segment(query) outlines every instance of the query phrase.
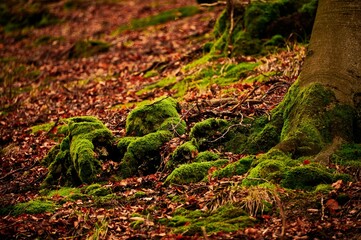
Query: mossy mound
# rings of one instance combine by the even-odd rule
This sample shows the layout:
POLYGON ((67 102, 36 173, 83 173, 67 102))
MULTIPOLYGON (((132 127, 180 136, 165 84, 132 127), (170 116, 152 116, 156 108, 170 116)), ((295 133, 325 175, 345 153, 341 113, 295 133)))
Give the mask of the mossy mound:
POLYGON ((179 114, 180 108, 176 100, 167 96, 166 98, 161 98, 153 102, 153 103, 140 106, 132 111, 129 115, 126 122, 126 131, 128 136, 143 136, 161 129, 166 130, 173 131, 179 134, 185 134, 185 123, 180 119, 179 114))
POLYGON ((16 216, 22 214, 38 214, 46 212, 54 212, 57 206, 54 202, 35 199, 37 200, 32 200, 28 202, 20 203, 17 204, 12 206, 8 206, 0 209, 0 215, 10 214, 16 216))
POLYGON ((276 160, 264 160, 255 167, 250 170, 249 174, 246 179, 241 183, 246 186, 252 185, 256 185, 260 183, 264 182, 264 180, 269 181, 276 183, 281 181, 282 180, 284 176, 283 176, 288 168, 287 164, 285 162, 276 160))
POLYGON ((75 117, 66 120, 67 135, 60 144, 59 146, 55 147, 49 152, 48 156, 44 159, 44 163, 48 164, 50 162, 48 175, 45 180, 44 185, 52 185, 56 184, 67 185, 77 185, 83 183, 90 183, 96 180, 97 176, 101 171, 101 160, 110 157, 113 153, 113 137, 111 132, 104 125, 104 124, 94 117, 87 116, 85 117, 75 117))
POLYGON ((222 119, 210 118, 200 122, 196 123, 192 128, 190 132, 190 138, 192 139, 196 139, 198 145, 201 150, 208 148, 212 145, 212 141, 219 138, 219 141, 217 141, 217 144, 229 140, 229 135, 221 136, 227 129, 230 125, 231 124, 227 121, 222 119))
POLYGON ((237 175, 242 175, 246 173, 251 167, 251 165, 255 158, 254 156, 248 156, 243 158, 233 163, 229 164, 225 167, 221 169, 215 171, 212 175, 213 177, 222 178, 227 177, 231 177, 237 175))
POLYGON ((156 172, 160 165, 161 161, 160 149, 164 143, 170 140, 173 136, 172 132, 165 130, 159 130, 159 131, 145 135, 136 139, 129 144, 122 160, 120 168, 120 173, 122 177, 128 177, 136 175, 145 175, 150 174, 156 172))
POLYGON ((200 152, 194 160, 196 162, 205 162, 214 161, 220 158, 221 157, 217 154, 213 152, 209 151, 203 151, 205 152, 200 152))
POLYGON ((246 178, 242 181, 242 185, 247 186, 258 185, 266 182, 269 183, 279 184, 286 188, 307 190, 308 191, 314 190, 320 184, 329 184, 340 179, 345 181, 349 181, 353 178, 346 174, 339 174, 323 165, 308 161, 304 164, 304 158, 296 159, 292 159, 288 153, 288 155, 277 149, 271 149, 268 153, 261 155, 254 159, 248 174, 246 178))
POLYGON ((167 164, 167 168, 172 169, 176 167, 180 164, 192 162, 194 159, 198 154, 198 149, 197 145, 195 141, 189 141, 184 143, 178 147, 176 149, 172 154, 170 159, 167 164))
POLYGON ((293 168, 286 172, 284 178, 281 182, 283 186, 287 188, 298 189, 311 190, 315 187, 320 184, 329 184, 333 182, 334 178, 333 174, 332 174, 324 168, 316 165, 307 165, 305 166, 298 166, 293 168))
POLYGON ((173 229, 173 233, 180 233, 186 236, 192 236, 202 233, 202 227, 204 227, 207 233, 222 232, 231 232, 239 230, 253 225, 254 221, 249 218, 246 214, 242 208, 234 205, 227 204, 219 208, 214 212, 210 212, 208 211, 204 212, 200 210, 186 210, 182 208, 178 209, 173 215, 172 219, 165 219, 160 221, 166 224, 173 229))
POLYGON ((93 184, 88 186, 85 189, 85 193, 89 195, 98 197, 102 196, 106 196, 112 193, 110 189, 99 184, 93 184))
POLYGON ((77 41, 69 51, 69 55, 68 53, 69 58, 89 57, 100 53, 106 52, 110 49, 110 44, 102 41, 96 40, 79 40, 81 41, 77 41))
POLYGON ((160 150, 163 144, 174 137, 172 136, 184 134, 186 130, 186 125, 179 115, 180 108, 176 100, 168 97, 158 99, 151 103, 142 105, 133 110, 129 115, 126 122, 126 130, 128 137, 120 139, 117 146, 121 156, 122 160, 120 168, 120 173, 122 177, 129 177, 135 175, 146 175, 156 172, 161 163, 161 159, 160 150))
POLYGON ((340 149, 334 153, 331 157, 331 162, 334 164, 340 165, 344 168, 347 173, 353 176, 356 181, 361 179, 361 145, 359 144, 343 144, 340 149))
POLYGON ((220 167, 228 163, 228 160, 221 159, 221 160, 214 161, 208 162, 196 162, 188 164, 184 164, 172 171, 172 172, 167 178, 164 183, 165 184, 169 184, 173 183, 178 184, 186 184, 191 183, 198 182, 202 180, 207 176, 208 172, 208 170, 212 167, 220 167))

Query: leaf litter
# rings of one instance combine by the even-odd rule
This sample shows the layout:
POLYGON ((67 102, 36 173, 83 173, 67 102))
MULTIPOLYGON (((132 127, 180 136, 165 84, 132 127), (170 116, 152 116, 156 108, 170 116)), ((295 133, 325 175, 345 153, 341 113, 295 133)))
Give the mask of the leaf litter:
MULTIPOLYGON (((80 6, 64 11, 63 1, 50 4, 48 9, 62 20, 59 24, 36 29, 29 29, 27 33, 6 34, 2 31, 0 35, 0 52, 2 75, 1 91, 0 140, 1 152, 0 203, 2 207, 41 198, 40 185, 48 170, 39 163, 62 136, 55 135, 50 131, 31 132, 32 126, 53 121, 57 123, 64 118, 83 115, 93 115, 99 118, 118 136, 123 136, 126 116, 137 102, 175 93, 169 89, 156 89, 150 94, 136 94, 144 87, 170 75, 183 79, 193 72, 182 71, 182 67, 201 56, 203 44, 208 41, 214 23, 222 8, 217 6, 211 10, 203 10, 194 16, 139 30, 129 30, 124 34, 112 35, 120 25, 129 23, 133 19, 150 16, 163 11, 183 6, 194 5, 194 1, 184 0, 170 1, 95 1, 91 3, 79 1, 80 6), (99 39, 111 45, 107 52, 84 58, 68 58, 69 52, 76 42, 84 39, 99 39), (156 68, 160 74, 149 78, 144 77, 145 73, 156 68), (44 43, 40 43, 40 39, 49 39, 44 43)), ((258 220, 255 226, 230 233, 221 232, 209 234, 203 229, 203 233, 190 237, 172 233, 171 228, 161 223, 160 219, 171 219, 174 212, 179 208, 198 209, 204 211, 212 211, 229 202, 246 204, 247 190, 236 186, 243 176, 219 180, 212 179, 210 170, 208 183, 165 186, 161 184, 167 175, 161 171, 152 175, 119 180, 111 179, 105 184, 114 194, 107 199, 85 196, 71 201, 55 194, 52 199, 56 204, 56 211, 36 214, 4 215, 0 221, 0 235, 3 239, 60 238, 147 239, 273 239, 281 236, 282 229, 286 228, 285 237, 296 239, 326 239, 331 236, 336 239, 345 239, 349 231, 360 231, 360 206, 360 183, 335 183, 330 193, 310 200, 306 193, 295 191, 287 192, 282 189, 276 190, 284 209, 283 217, 275 211, 268 215, 255 216, 258 220), (340 203, 340 196, 348 195, 348 200, 340 203), (286 216, 286 227, 281 221, 286 216), (180 201, 171 200, 176 196, 180 201)), ((208 63, 224 65, 245 62, 261 62, 258 67, 240 81, 227 86, 213 85, 207 90, 189 89, 182 103, 183 118, 189 126, 208 117, 239 118, 266 115, 281 101, 288 88, 298 77, 305 54, 305 47, 290 45, 289 49, 259 59, 248 57, 219 59, 217 63, 208 63), (267 81, 256 83, 246 83, 247 78, 266 76, 267 81)), ((162 152, 163 159, 167 159, 174 149, 186 140, 186 136, 179 136, 165 145, 162 152)), ((225 152, 226 157, 232 161, 238 160, 240 155, 225 152)), ((251 213, 258 206, 249 205, 251 213)), ((271 202, 275 198, 267 194, 271 202)))

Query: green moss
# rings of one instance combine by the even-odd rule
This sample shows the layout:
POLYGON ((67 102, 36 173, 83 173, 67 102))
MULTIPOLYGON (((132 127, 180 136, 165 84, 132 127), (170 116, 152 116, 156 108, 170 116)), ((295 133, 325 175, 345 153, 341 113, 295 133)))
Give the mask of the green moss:
POLYGON ((254 156, 248 156, 243 158, 233 163, 229 164, 225 167, 221 169, 217 170, 213 173, 213 177, 222 178, 227 177, 231 177, 235 175, 242 175, 244 174, 250 169, 251 165, 255 158, 254 156))
POLYGON ((119 34, 127 30, 135 30, 145 28, 147 27, 165 23, 171 21, 182 18, 192 16, 198 13, 199 12, 199 8, 195 6, 185 6, 179 8, 166 11, 162 12, 157 15, 152 16, 144 18, 132 20, 130 24, 120 26, 116 31, 117 32, 114 33, 119 34))
POLYGON ((49 167, 49 166, 51 163, 56 157, 60 150, 60 145, 58 144, 51 148, 47 155, 43 158, 42 162, 41 162, 43 166, 49 167))
POLYGON ((50 191, 47 195, 48 197, 52 197, 56 195, 59 196, 63 197, 67 197, 73 195, 73 194, 77 194, 81 193, 81 189, 79 188, 63 187, 57 190, 54 190, 50 191))
POLYGON ((46 123, 34 126, 31 127, 31 132, 35 134, 39 132, 47 132, 49 131, 54 127, 55 123, 53 122, 48 122, 50 123, 46 123))
POLYGON ((275 35, 270 39, 264 43, 264 46, 272 46, 283 47, 285 44, 286 43, 284 37, 282 35, 278 34, 276 35, 275 35))
POLYGON ((144 74, 144 78, 149 78, 154 77, 159 75, 159 72, 156 70, 151 70, 149 71, 144 74))
POLYGON ((318 185, 317 185, 314 191, 316 193, 318 193, 327 194, 333 190, 333 187, 329 184, 320 184, 318 185))
POLYGON ((286 95, 284 99, 277 108, 272 111, 273 118, 269 124, 275 126, 275 134, 281 128, 280 144, 275 147, 285 152, 292 153, 292 158, 298 158, 302 156, 309 156, 317 154, 324 147, 332 141, 333 136, 340 136, 348 139, 352 134, 352 120, 353 112, 350 107, 339 104, 336 99, 333 92, 320 84, 311 84, 301 89, 297 81, 292 86, 286 95))
POLYGON ((177 134, 175 135, 180 135, 185 134, 187 126, 186 125, 185 121, 180 119, 179 117, 171 117, 167 119, 160 125, 159 130, 167 130, 171 132, 177 134))
POLYGON ((101 172, 101 159, 104 158, 109 157, 113 150, 113 138, 112 134, 97 118, 87 116, 89 117, 75 117, 66 120, 68 133, 68 136, 65 137, 60 145, 60 150, 50 152, 50 154, 46 157, 47 161, 52 163, 49 166, 49 172, 47 177, 45 180, 44 185, 62 184, 75 185, 82 183, 88 183, 93 181, 96 179, 96 175, 101 172), (51 162, 50 157, 54 159, 51 162), (103 153, 99 151, 102 149, 103 153))
MULTIPOLYGON (((196 123, 193 127, 190 132, 190 138, 195 138, 200 146, 201 147, 206 144, 210 144, 211 141, 217 138, 219 138, 222 133, 226 131, 229 125, 229 124, 226 120, 220 119, 210 118, 200 122, 196 123)), ((222 138, 222 142, 223 141, 229 140, 227 135, 222 138)))
POLYGON ((289 188, 296 189, 313 190, 318 184, 328 184, 333 182, 333 176, 331 172, 325 168, 320 166, 316 166, 309 164, 311 165, 299 166, 295 167, 286 172, 284 178, 281 182, 282 186, 289 188))
POLYGON ((102 41, 96 40, 81 40, 76 42, 70 50, 69 53, 69 57, 71 58, 88 57, 101 53, 106 52, 110 49, 110 44, 102 41))
POLYGON ((162 126, 168 125, 173 122, 177 124, 177 128, 175 129, 184 133, 185 129, 183 129, 184 125, 181 120, 178 113, 179 109, 178 103, 173 98, 167 97, 166 98, 162 98, 155 101, 153 103, 138 107, 131 112, 128 117, 126 123, 126 129, 127 135, 142 136, 157 131, 161 127, 164 122, 170 118, 173 118, 166 124, 162 126))
POLYGON ((254 2, 256 3, 251 4, 247 7, 245 12, 244 19, 245 28, 250 35, 254 38, 264 38, 266 35, 265 30, 266 32, 267 27, 273 20, 277 19, 280 15, 280 10, 277 4, 264 3, 258 2, 254 2))
POLYGON ((177 79, 174 77, 165 77, 167 78, 162 78, 162 79, 156 82, 146 86, 145 88, 137 92, 137 95, 141 95, 142 94, 150 91, 154 89, 164 88, 165 89, 169 89, 174 90, 172 89, 178 90, 174 87, 177 82, 177 79))
POLYGON ((352 165, 356 164, 353 162, 361 162, 361 145, 359 144, 343 144, 339 150, 333 154, 332 159, 331 159, 333 163, 344 165, 352 165))
POLYGON ((133 142, 139 138, 137 137, 124 137, 120 139, 119 140, 117 144, 117 150, 118 148, 120 158, 123 158, 127 150, 129 145, 133 142))
POLYGON ((240 149, 245 149, 248 153, 252 153, 254 154, 260 152, 266 152, 277 144, 279 143, 280 139, 281 128, 271 123, 266 125, 260 130, 258 130, 256 126, 256 129, 255 127, 253 133, 248 137, 247 142, 244 143, 246 144, 240 145, 240 149))
POLYGON ((249 217, 245 216, 245 212, 239 207, 232 205, 224 205, 219 208, 214 212, 203 212, 199 210, 190 211, 192 210, 179 209, 175 212, 173 217, 169 221, 164 221, 170 227, 174 228, 174 233, 181 233, 182 235, 191 236, 202 233, 202 227, 204 227, 207 233, 224 232, 231 232, 239 230, 249 226, 253 226, 253 221, 249 217))
POLYGON ((141 191, 137 191, 134 195, 135 198, 141 198, 146 196, 147 194, 145 192, 141 191))
POLYGON ((125 154, 123 158, 120 172, 123 177, 129 177, 133 175, 137 175, 150 174, 156 172, 156 171, 160 165, 161 160, 160 149, 163 144, 168 141, 173 137, 171 131, 161 130, 156 132, 147 134, 147 135, 138 138, 134 141, 130 143, 125 154))
POLYGON ((190 162, 196 157, 198 153, 198 149, 195 142, 193 141, 189 141, 187 142, 186 142, 181 145, 172 153, 170 161, 167 164, 167 168, 172 169, 173 169, 179 165, 185 163, 190 162))
POLYGON ((262 41, 256 38, 252 38, 251 34, 247 32, 243 31, 239 31, 238 33, 234 34, 234 46, 233 53, 239 55, 237 54, 248 55, 254 55, 260 53, 262 49, 262 41))
POLYGON ((218 159, 219 159, 219 155, 213 152, 209 151, 203 151, 205 152, 200 152, 196 157, 194 161, 197 162, 203 162, 214 161, 218 159))
POLYGON ((203 178, 207 176, 208 172, 208 170, 212 167, 220 167, 228 162, 228 160, 216 160, 218 161, 206 162, 197 162, 188 164, 184 164, 174 170, 167 178, 164 183, 167 184, 173 183, 180 184, 184 184, 201 181, 203 178))
POLYGON ((302 5, 302 6, 299 10, 299 12, 303 13, 307 13, 310 16, 314 16, 316 13, 318 4, 318 0, 312 0, 302 5))
POLYGON ((37 214, 47 212, 54 212, 57 206, 54 202, 48 201, 37 200, 33 200, 28 202, 23 203, 19 203, 13 206, 12 209, 11 214, 14 215, 18 215, 26 213, 27 214, 37 214))
POLYGON ((285 162, 277 160, 265 160, 261 162, 258 165, 251 169, 247 178, 242 181, 242 184, 246 186, 254 185, 258 185, 259 183, 263 183, 265 180, 274 182, 276 183, 283 179, 285 173, 287 169, 288 171, 288 167, 285 162))
POLYGON ((103 196, 105 196, 111 194, 111 190, 107 187, 104 187, 99 184, 94 184, 87 186, 85 189, 85 193, 87 193, 89 195, 98 197, 103 196))

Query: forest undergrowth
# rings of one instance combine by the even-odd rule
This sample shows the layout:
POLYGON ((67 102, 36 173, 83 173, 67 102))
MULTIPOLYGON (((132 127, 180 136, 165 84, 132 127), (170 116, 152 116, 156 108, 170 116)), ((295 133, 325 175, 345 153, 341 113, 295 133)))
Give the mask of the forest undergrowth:
MULTIPOLYGON (((240 185, 248 173, 228 177, 227 170, 217 173, 216 165, 208 167, 202 182, 164 184, 171 171, 167 167, 174 158, 175 149, 187 143, 200 122, 212 118, 233 122, 228 127, 204 140, 207 144, 207 151, 199 152, 190 145, 189 159, 199 159, 199 165, 218 158, 218 164, 230 163, 234 169, 249 166, 254 159, 243 153, 229 150, 239 146, 219 147, 217 143, 236 127, 247 128, 249 123, 260 117, 271 119, 271 112, 282 100, 289 88, 298 78, 306 53, 307 45, 283 39, 282 44, 267 42, 273 46, 260 54, 250 55, 225 55, 216 57, 209 55, 214 36, 214 27, 225 6, 202 7, 190 0, 162 1, 123 1, 101 0, 97 1, 69 0, 42 4, 37 1, 21 1, 11 9, 5 4, 0 3, 0 164, 0 239, 265 239, 357 239, 360 234, 360 170, 350 165, 335 164, 329 167, 341 173, 351 174, 354 181, 338 180, 328 184, 321 184, 309 191, 299 189, 291 190, 263 179, 250 179, 265 182, 257 186, 240 185), (127 118, 134 109, 153 102, 161 97, 175 98, 179 104, 179 117, 185 124, 184 133, 176 135, 162 145, 159 152, 161 163, 155 173, 124 178, 116 175, 119 163, 112 159, 102 162, 100 182, 71 186, 56 185, 49 188, 42 187, 50 169, 42 162, 52 148, 63 141, 65 136, 59 129, 69 119, 82 116, 93 116, 100 120, 117 140, 126 136, 127 118)), ((361 158, 361 153, 351 146, 344 153, 361 158)), ((306 157, 300 165, 307 166, 311 162, 306 157)), ((256 152, 253 157, 258 159, 262 152, 256 152)))

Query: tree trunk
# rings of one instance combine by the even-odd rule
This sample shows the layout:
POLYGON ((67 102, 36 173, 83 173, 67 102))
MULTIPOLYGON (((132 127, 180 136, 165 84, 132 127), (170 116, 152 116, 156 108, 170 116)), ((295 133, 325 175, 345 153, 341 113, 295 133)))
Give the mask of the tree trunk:
POLYGON ((274 119, 271 123, 281 132, 280 143, 275 147, 283 151, 290 153, 295 157, 317 155, 316 160, 327 163, 329 157, 342 142, 360 142, 361 76, 361 0, 319 0, 319 4, 311 38, 307 57, 299 79, 291 88, 284 100, 274 111, 274 119))

